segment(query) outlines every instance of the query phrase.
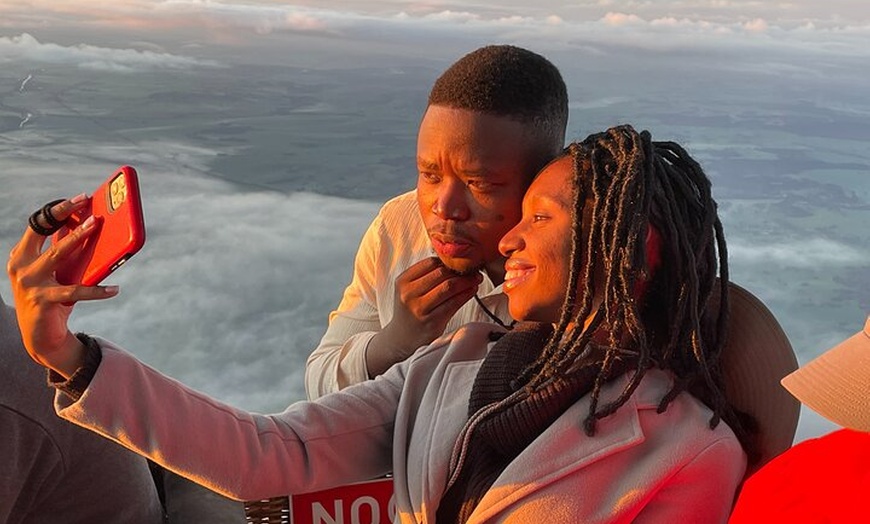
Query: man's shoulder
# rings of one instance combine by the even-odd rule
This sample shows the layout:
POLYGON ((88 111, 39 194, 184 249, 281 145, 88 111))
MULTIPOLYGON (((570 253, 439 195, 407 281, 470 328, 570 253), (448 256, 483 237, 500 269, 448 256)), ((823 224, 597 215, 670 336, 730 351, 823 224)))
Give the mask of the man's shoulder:
POLYGON ((420 217, 417 205, 416 189, 395 196, 384 203, 379 212, 379 216, 390 217, 399 216, 408 218, 412 218, 419 221, 420 217))
POLYGON ((390 252, 393 259, 389 264, 382 260, 388 267, 402 271, 413 263, 434 254, 424 225, 417 206, 416 189, 392 198, 383 205, 369 232, 372 246, 379 245, 382 252, 390 252))

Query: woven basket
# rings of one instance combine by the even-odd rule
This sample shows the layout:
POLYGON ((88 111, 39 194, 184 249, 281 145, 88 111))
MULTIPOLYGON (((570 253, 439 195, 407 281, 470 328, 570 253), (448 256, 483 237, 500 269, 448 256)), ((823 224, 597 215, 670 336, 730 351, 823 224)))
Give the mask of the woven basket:
POLYGON ((276 524, 290 524, 289 498, 285 496, 261 500, 245 502, 245 508, 246 522, 251 523, 276 524))

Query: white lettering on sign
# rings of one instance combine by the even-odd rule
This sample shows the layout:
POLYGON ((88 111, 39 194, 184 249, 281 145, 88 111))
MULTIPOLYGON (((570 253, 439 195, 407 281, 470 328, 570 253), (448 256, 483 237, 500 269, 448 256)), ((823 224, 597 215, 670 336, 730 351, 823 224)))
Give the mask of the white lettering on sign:
MULTIPOLYGON (((381 509, 378 500, 371 496, 362 496, 353 500, 349 508, 350 524, 381 524, 381 509), (361 511, 363 506, 368 506, 371 519, 363 522, 361 515, 365 512, 361 511)), ((333 509, 331 513, 321 502, 313 502, 311 506, 311 512, 312 524, 346 524, 343 511, 345 504, 345 499, 334 499, 333 504, 333 509)), ((388 522, 396 522, 397 512, 394 494, 390 499, 387 508, 387 514, 388 522)))
POLYGON ((362 524, 360 520, 360 507, 364 504, 368 505, 371 510, 372 520, 369 524, 380 524, 380 508, 377 500, 369 496, 363 496, 354 501, 351 506, 351 524, 362 524))
POLYGON ((312 506, 312 516, 313 524, 320 524, 324 523, 331 524, 344 524, 343 514, 341 500, 337 498, 334 502, 334 516, 329 514, 320 502, 315 502, 312 506))

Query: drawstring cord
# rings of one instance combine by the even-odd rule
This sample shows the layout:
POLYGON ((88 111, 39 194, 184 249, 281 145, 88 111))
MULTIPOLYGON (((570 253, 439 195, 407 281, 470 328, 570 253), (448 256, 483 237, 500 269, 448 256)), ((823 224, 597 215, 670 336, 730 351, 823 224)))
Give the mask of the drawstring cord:
POLYGON ((479 296, 475 294, 474 298, 483 311, 497 324, 503 328, 507 330, 511 330, 515 324, 517 320, 512 320, 510 324, 506 324, 486 307, 483 303, 479 296))

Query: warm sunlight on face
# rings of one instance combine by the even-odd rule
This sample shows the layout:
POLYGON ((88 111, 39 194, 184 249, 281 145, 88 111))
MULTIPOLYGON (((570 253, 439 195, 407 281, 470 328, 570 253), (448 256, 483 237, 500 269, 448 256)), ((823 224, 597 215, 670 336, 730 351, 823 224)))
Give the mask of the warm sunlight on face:
POLYGON ((525 185, 531 175, 529 168, 535 156, 523 124, 511 119, 460 109, 430 105, 420 126, 417 148, 418 179, 417 188, 418 206, 434 249, 447 267, 462 273, 485 268, 493 281, 499 284, 504 268, 498 246, 500 238, 519 220, 525 185))
POLYGON ((570 182, 573 170, 571 157, 565 157, 551 164, 537 177, 528 190, 523 201, 521 221, 503 237, 499 246, 502 253, 509 258, 505 264, 506 272, 503 290, 508 294, 510 314, 516 319, 557 323, 569 280, 572 230, 572 200, 573 190, 570 182))

